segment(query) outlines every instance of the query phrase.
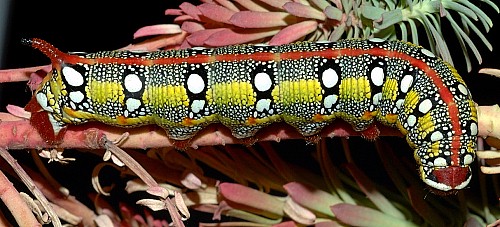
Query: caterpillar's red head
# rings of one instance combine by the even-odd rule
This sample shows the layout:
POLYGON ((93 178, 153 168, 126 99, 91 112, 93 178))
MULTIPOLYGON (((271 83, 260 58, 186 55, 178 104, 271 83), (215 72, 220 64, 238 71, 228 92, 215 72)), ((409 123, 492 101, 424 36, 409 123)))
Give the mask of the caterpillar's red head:
MULTIPOLYGON (((434 189, 440 189, 436 192, 452 192, 456 190, 463 189, 468 185, 472 177, 471 169, 470 166, 475 158, 476 136, 462 135, 460 141, 461 147, 454 152, 449 149, 432 150, 439 146, 446 147, 451 147, 453 143, 454 139, 436 141, 433 146, 428 147, 424 146, 417 149, 416 154, 417 161, 420 161, 420 165, 419 170, 421 179, 428 185, 434 189), (458 155, 449 155, 454 153, 458 155), (425 154, 421 156, 417 154, 425 154)), ((476 131, 472 133, 478 133, 476 131)))

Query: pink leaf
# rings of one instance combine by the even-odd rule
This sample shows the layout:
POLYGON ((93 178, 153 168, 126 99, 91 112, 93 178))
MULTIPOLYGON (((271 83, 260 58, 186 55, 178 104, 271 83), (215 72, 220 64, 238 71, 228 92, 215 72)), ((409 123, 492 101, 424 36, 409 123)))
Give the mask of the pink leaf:
POLYGON ((198 8, 201 12, 203 15, 212 20, 228 24, 231 24, 230 20, 231 16, 236 12, 231 10, 230 10, 221 6, 213 4, 206 3, 198 6, 198 8))
POLYGON ((233 4, 232 1, 224 0, 215 0, 219 5, 223 6, 223 7, 233 11, 237 12, 239 11, 238 7, 233 4))
POLYGON ((292 17, 295 21, 295 18, 289 14, 284 12, 258 12, 246 11, 242 11, 234 14, 230 19, 230 23, 236 26, 244 28, 263 28, 272 27, 285 26, 291 22, 287 22, 287 17, 292 17))
POLYGON ((227 29, 225 28, 219 28, 217 29, 210 29, 198 31, 193 33, 186 38, 186 39, 189 43, 190 44, 194 46, 204 46, 206 41, 211 35, 215 33, 227 29))
POLYGON ((183 2, 179 7, 184 13, 190 16, 194 19, 198 21, 200 21, 200 19, 199 15, 203 14, 202 13, 196 6, 188 2, 183 2))
POLYGON ((275 197, 268 194, 239 184, 231 183, 221 183, 219 186, 219 193, 223 196, 225 201, 232 207, 236 209, 239 209, 256 213, 272 218, 279 218, 284 215, 283 211, 284 201, 279 200, 275 197))
POLYGON ((177 23, 181 23, 185 21, 193 20, 195 19, 191 16, 189 15, 183 15, 179 16, 175 18, 174 17, 174 22, 177 23))
POLYGON ((172 24, 162 24, 158 25, 155 25, 143 27, 137 30, 134 34, 134 39, 137 38, 147 36, 160 35, 175 34, 183 32, 179 26, 180 25, 172 24))
POLYGON ((331 205, 334 205, 342 202, 339 197, 334 194, 328 193, 319 189, 314 188, 308 185, 303 184, 296 182, 291 182, 283 186, 283 187, 287 192, 290 197, 298 204, 312 211, 324 214, 328 216, 333 217, 330 208, 331 205))
POLYGON ((290 0, 260 0, 260 1, 265 3, 271 6, 279 9, 283 9, 283 5, 287 3, 288 2, 290 2, 290 0))
MULTIPOLYGON (((24 110, 24 108, 18 106, 12 105, 7 105, 6 108, 7 112, 17 117, 25 119, 30 119, 31 115, 31 113, 24 110)), ((2 120, 4 120, 3 118, 2 120)))
POLYGON ((31 91, 33 91, 37 89, 39 87, 43 80, 47 75, 50 70, 51 67, 46 67, 46 68, 38 70, 35 72, 30 74, 30 78, 27 85, 29 86, 31 91))
POLYGON ((187 21, 183 23, 182 24, 181 29, 189 33, 192 33, 206 29, 199 23, 197 22, 187 21))
POLYGON ((322 12, 310 6, 309 6, 294 2, 289 2, 282 6, 286 11, 294 15, 299 17, 306 18, 315 19, 323 21, 326 19, 326 15, 322 12))
POLYGON ((178 16, 183 14, 183 11, 179 9, 168 9, 166 10, 165 10, 164 14, 167 15, 169 15, 178 16))
POLYGON ((236 2, 244 8, 255 12, 269 12, 269 10, 262 6, 260 5, 262 4, 253 1, 243 0, 233 0, 236 2))
POLYGON ((278 33, 279 29, 225 29, 216 33, 215 33, 208 38, 205 42, 206 45, 213 46, 220 46, 233 45, 238 44, 247 43, 274 35, 278 33))
POLYGON ((298 40, 310 33, 314 32, 317 28, 318 24, 316 21, 309 20, 311 21, 305 21, 295 24, 294 24, 283 29, 270 40, 269 43, 271 45, 280 45, 290 43, 298 40))

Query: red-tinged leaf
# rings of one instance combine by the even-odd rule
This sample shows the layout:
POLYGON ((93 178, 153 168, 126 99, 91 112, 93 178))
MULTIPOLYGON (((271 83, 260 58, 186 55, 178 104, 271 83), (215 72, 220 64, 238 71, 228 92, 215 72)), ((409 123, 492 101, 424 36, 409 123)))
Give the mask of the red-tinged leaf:
POLYGON ((175 20, 172 20, 176 23, 184 23, 182 22, 193 20, 193 19, 194 18, 189 15, 183 15, 179 16, 173 19, 175 20))
POLYGON ((281 217, 284 215, 283 211, 284 201, 280 200, 275 197, 268 194, 239 184, 229 183, 223 183, 219 185, 219 193, 223 196, 225 201, 233 208, 251 212, 259 214, 267 217, 276 219, 281 217))
POLYGON ((258 0, 265 3, 271 6, 279 9, 283 9, 283 5, 287 3, 288 2, 290 2, 290 0, 258 0))
POLYGON ((219 28, 215 29, 208 29, 195 32, 190 35, 186 38, 187 42, 193 46, 204 46, 206 41, 209 37, 215 33, 219 32, 226 29, 227 28, 219 28))
POLYGON ((287 27, 283 29, 270 40, 269 43, 271 45, 280 45, 290 43, 299 40, 308 34, 313 32, 317 29, 318 23, 315 21, 304 21, 299 23, 298 23, 287 27))
POLYGON ((279 29, 225 29, 215 33, 208 38, 205 42, 206 45, 213 46, 223 46, 240 44, 247 43, 258 40, 268 37, 272 36, 279 32, 279 29))
POLYGON ((179 25, 173 24, 162 24, 158 25, 146 26, 139 29, 133 35, 134 39, 141 37, 148 36, 158 35, 177 34, 182 32, 181 27, 180 29, 179 25))
POLYGON ((298 204, 294 202, 291 198, 287 198, 285 203, 284 210, 287 215, 293 220, 301 224, 306 225, 313 225, 316 220, 316 216, 314 213, 298 204))
POLYGON ((181 33, 172 35, 163 35, 148 39, 140 43, 136 44, 132 44, 122 49, 129 50, 133 50, 152 51, 156 51, 160 49, 178 49, 178 46, 184 41, 186 36, 187 36, 187 32, 182 31, 181 33))
POLYGON ((220 22, 228 24, 231 24, 230 19, 236 12, 223 7, 218 5, 206 3, 198 6, 198 8, 204 16, 214 21, 220 22))
POLYGON ((39 87, 43 80, 47 75, 50 70, 50 67, 46 67, 48 68, 38 70, 35 72, 30 74, 30 78, 28 82, 28 85, 31 91, 33 91, 37 89, 39 87))
POLYGON ((184 32, 185 31, 189 33, 192 33, 206 29, 204 27, 204 26, 197 22, 187 21, 183 23, 182 24, 181 28, 184 32))
POLYGON ((412 226, 416 226, 416 225, 408 221, 396 218, 376 210, 366 207, 355 205, 343 203, 332 206, 331 209, 337 219, 346 224, 352 226, 360 226, 375 227, 382 226, 387 227, 412 226))
POLYGON ((166 15, 179 16, 183 14, 183 11, 179 9, 169 9, 165 10, 164 14, 166 15))
POLYGON ((242 11, 234 14, 230 19, 230 21, 233 25, 244 28, 261 28, 276 27, 285 26, 294 22, 296 18, 285 12, 258 12, 246 11, 242 11))
POLYGON ((360 188, 365 194, 375 205, 379 209, 385 213, 393 216, 397 218, 403 219, 405 217, 403 213, 398 210, 387 198, 376 189, 372 181, 360 170, 352 163, 348 163, 346 166, 348 170, 351 174, 360 188))
POLYGON ((299 17, 306 18, 315 19, 323 21, 326 19, 326 15, 322 12, 318 10, 313 7, 294 2, 289 2, 284 5, 283 6, 283 10, 284 9, 291 14, 299 17))
POLYGON ((179 5, 179 8, 186 14, 190 16, 194 19, 198 21, 200 21, 201 20, 199 16, 202 15, 201 11, 194 5, 188 2, 183 2, 183 3, 179 5))
POLYGON ((254 2, 255 1, 241 0, 233 0, 236 2, 244 8, 255 12, 268 12, 270 11, 258 3, 254 2))
POLYGON ((223 6, 223 7, 236 12, 240 11, 237 6, 232 3, 232 1, 224 0, 215 0, 219 5, 223 6))
POLYGON ((314 188, 310 186, 296 182, 292 182, 283 186, 286 191, 291 198, 297 203, 306 208, 315 212, 321 213, 328 216, 333 217, 333 216, 330 210, 330 206, 343 202, 339 197, 333 194, 328 193, 319 189, 314 188))
MULTIPOLYGON (((31 115, 31 113, 25 110, 21 107, 13 105, 7 105, 6 108, 7 112, 11 114, 20 118, 27 119, 29 119, 31 115)), ((4 120, 3 118, 2 120, 4 120)))

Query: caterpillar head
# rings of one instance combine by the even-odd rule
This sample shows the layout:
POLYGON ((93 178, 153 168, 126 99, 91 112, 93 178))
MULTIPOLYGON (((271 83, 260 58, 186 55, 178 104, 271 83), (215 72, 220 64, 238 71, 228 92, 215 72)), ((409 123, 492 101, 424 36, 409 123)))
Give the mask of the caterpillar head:
POLYGON ((448 194, 457 190, 464 189, 469 183, 472 177, 470 166, 475 158, 476 136, 461 136, 462 138, 457 140, 452 138, 447 140, 434 141, 430 146, 422 146, 417 149, 415 155, 416 160, 419 161, 419 171, 421 179, 429 186, 433 189, 439 189, 432 192, 448 194), (458 144, 462 145, 456 149, 452 148, 458 144))

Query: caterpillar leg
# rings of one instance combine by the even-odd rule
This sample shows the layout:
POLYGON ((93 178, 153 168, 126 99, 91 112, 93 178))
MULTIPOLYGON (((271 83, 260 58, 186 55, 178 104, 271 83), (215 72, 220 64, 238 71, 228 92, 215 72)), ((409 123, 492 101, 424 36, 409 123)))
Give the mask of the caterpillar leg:
POLYGON ((26 111, 31 112, 30 124, 35 128, 44 141, 52 145, 58 144, 62 143, 62 140, 67 129, 66 124, 56 120, 51 112, 47 112, 52 109, 47 106, 40 106, 39 102, 43 103, 47 103, 47 101, 43 102, 42 98, 39 94, 38 96, 33 96, 32 98, 25 108, 26 111))
POLYGON ((170 127, 172 128, 163 127, 165 130, 169 138, 179 141, 188 140, 194 136, 197 132, 204 128, 203 126, 192 126, 188 127, 170 127))

